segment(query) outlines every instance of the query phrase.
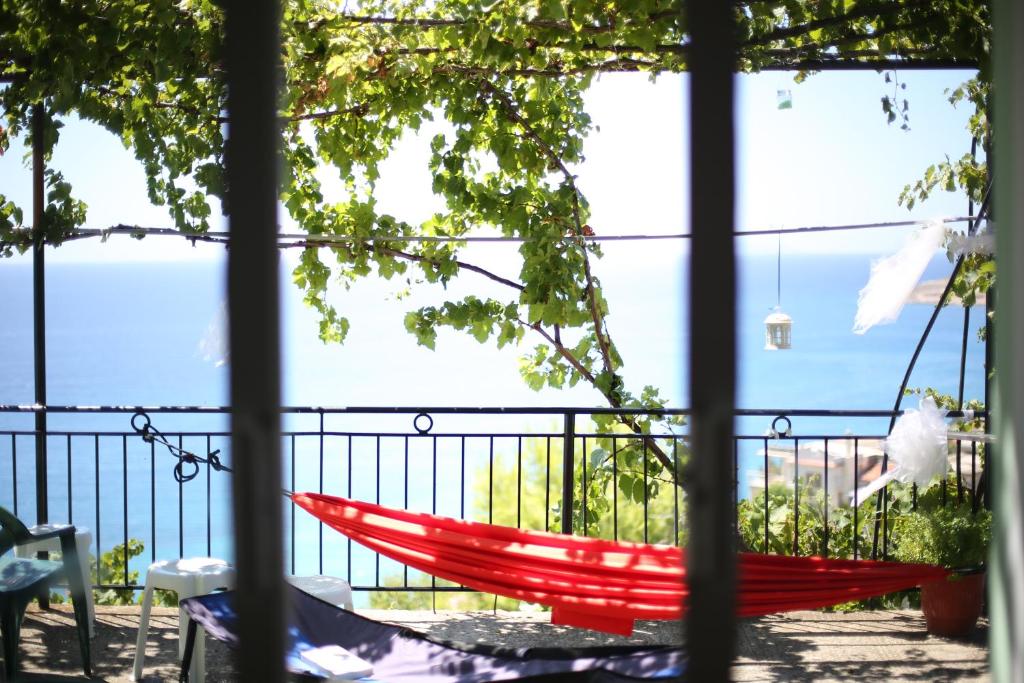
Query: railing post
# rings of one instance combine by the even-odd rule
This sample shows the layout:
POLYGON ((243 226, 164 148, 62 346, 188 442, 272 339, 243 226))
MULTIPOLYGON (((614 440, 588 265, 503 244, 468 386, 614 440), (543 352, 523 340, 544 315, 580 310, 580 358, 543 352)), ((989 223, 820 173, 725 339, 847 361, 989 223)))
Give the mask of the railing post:
MULTIPOLYGON (((44 182, 45 163, 44 152, 44 141, 45 113, 43 103, 33 105, 32 115, 33 193, 33 303, 34 361, 34 377, 35 403, 43 407, 47 404, 46 386, 46 330, 45 307, 45 227, 43 222, 45 213, 44 182)), ((35 415, 35 474, 36 524, 48 523, 48 472, 46 447, 47 415, 45 410, 36 410, 35 415)))
POLYGON ((561 506, 561 531, 565 534, 571 534, 573 530, 572 525, 573 510, 574 464, 575 413, 567 411, 564 416, 563 459, 562 463, 563 474, 561 506))

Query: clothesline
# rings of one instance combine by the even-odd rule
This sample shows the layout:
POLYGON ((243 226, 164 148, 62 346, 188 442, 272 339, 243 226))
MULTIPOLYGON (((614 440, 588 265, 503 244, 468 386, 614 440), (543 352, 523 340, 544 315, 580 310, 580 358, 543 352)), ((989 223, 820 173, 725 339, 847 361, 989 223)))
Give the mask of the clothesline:
MULTIPOLYGON (((332 246, 353 243, 521 243, 527 241, 525 237, 494 236, 397 235, 323 235, 295 233, 279 233, 277 237, 280 248, 332 246)), ((68 239, 73 240, 97 237, 105 238, 114 235, 127 235, 135 237, 154 236, 168 236, 179 237, 192 241, 226 244, 230 234, 226 231, 211 231, 203 233, 188 233, 172 228, 139 227, 121 224, 107 228, 81 228, 74 231, 68 239)), ((738 230, 732 234, 737 237, 760 236, 911 227, 924 224, 923 220, 902 220, 881 222, 808 226, 789 228, 765 228, 738 230)), ((567 235, 563 239, 580 239, 591 242, 678 240, 689 239, 693 236, 689 233, 610 235, 591 234, 579 236, 567 235)), ((976 216, 961 216, 940 219, 946 224, 967 223, 977 220, 976 216)))

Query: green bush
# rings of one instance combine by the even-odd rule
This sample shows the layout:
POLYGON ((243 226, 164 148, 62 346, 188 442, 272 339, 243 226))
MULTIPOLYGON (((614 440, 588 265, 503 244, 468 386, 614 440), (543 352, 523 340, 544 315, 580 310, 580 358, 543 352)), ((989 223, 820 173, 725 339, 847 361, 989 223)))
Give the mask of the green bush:
POLYGON ((973 511, 971 505, 965 503, 932 510, 919 510, 901 515, 896 521, 894 533, 895 550, 892 554, 898 561, 932 564, 954 569, 979 566, 985 562, 991 534, 991 513, 983 509, 973 511))
POLYGON ((795 494, 793 487, 782 484, 771 485, 767 492, 767 524, 766 519, 765 492, 760 493, 739 503, 737 512, 739 541, 742 549, 753 552, 765 552, 791 556, 794 552, 794 537, 798 554, 802 556, 827 556, 835 558, 852 558, 855 534, 857 538, 858 557, 870 552, 875 514, 873 498, 860 504, 854 531, 854 516, 852 506, 828 507, 826 516, 826 501, 822 490, 805 481, 800 487, 799 500, 795 494), (795 533, 799 517, 799 534, 795 533))
MULTIPOLYGON (((110 551, 102 553, 98 563, 94 555, 89 556, 91 572, 91 582, 94 586, 100 583, 97 571, 101 570, 101 577, 108 582, 113 583, 124 579, 125 562, 144 553, 144 544, 140 539, 129 538, 126 553, 124 544, 114 546, 110 551)), ((108 606, 137 604, 142 598, 136 596, 134 589, 120 588, 93 590, 95 604, 108 606)), ((178 602, 175 591, 157 590, 154 593, 154 606, 177 606, 178 602)), ((56 604, 68 603, 67 591, 51 592, 50 602, 56 604)), ((128 571, 127 578, 129 583, 138 585, 139 571, 128 571)), ((60 552, 51 552, 48 558, 58 562, 61 558, 60 552)))
MULTIPOLYGON (((101 554, 98 564, 91 555, 91 566, 96 570, 93 574, 93 584, 100 584, 100 577, 109 582, 113 583, 124 580, 126 563, 144 552, 145 548, 141 540, 129 537, 127 547, 123 544, 114 546, 110 551, 101 554)), ((94 591, 94 600, 96 605, 129 605, 139 603, 142 595, 137 595, 135 590, 127 588, 113 588, 94 591)), ((178 602, 176 592, 157 589, 154 593, 154 606, 177 606, 178 602)), ((127 583, 139 585, 139 571, 130 569, 127 573, 127 583)))

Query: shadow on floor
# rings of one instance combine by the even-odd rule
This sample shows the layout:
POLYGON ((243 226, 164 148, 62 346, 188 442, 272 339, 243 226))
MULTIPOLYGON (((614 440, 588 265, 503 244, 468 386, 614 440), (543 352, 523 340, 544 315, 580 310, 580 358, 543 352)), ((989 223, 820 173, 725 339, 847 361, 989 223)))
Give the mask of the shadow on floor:
POLYGON ((807 681, 865 679, 912 681, 948 681, 985 680, 990 676, 987 658, 988 624, 984 619, 968 640, 954 640, 930 636, 925 631, 923 620, 919 612, 864 612, 851 614, 840 614, 800 613, 803 618, 781 615, 746 621, 741 624, 737 642, 739 658, 733 670, 737 680, 782 680, 807 681))

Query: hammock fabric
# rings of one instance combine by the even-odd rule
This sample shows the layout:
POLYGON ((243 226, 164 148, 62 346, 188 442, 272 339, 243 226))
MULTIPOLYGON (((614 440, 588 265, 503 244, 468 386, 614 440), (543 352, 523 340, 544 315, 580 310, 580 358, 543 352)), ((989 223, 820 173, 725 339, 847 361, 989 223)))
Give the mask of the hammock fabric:
MULTIPOLYGON (((301 651, 331 645, 339 645, 373 665, 373 674, 361 681, 385 681, 389 683, 481 683, 490 681, 513 680, 552 683, 626 683, 644 679, 678 680, 686 668, 686 654, 677 647, 638 645, 573 648, 507 648, 482 645, 466 645, 440 640, 413 630, 372 620, 315 598, 294 587, 289 587, 287 618, 287 667, 300 680, 322 680, 323 673, 302 659, 301 651)), ((181 608, 191 621, 203 627, 206 634, 235 648, 238 643, 238 618, 235 608, 235 592, 221 592, 182 600, 181 608)), ((188 680, 191 657, 187 654, 182 663, 182 680, 188 680)), ((185 652, 193 652, 196 630, 190 628, 185 652)))
MULTIPOLYGON (((314 493, 294 493, 291 500, 334 529, 378 553, 426 573, 476 590, 552 606, 552 622, 629 636, 635 619, 680 619, 687 594, 684 553, 677 547, 620 542, 512 528, 403 510, 314 493)), ((908 589, 949 576, 948 570, 928 565, 739 553, 736 614, 746 617, 793 610, 817 608, 908 589)))

